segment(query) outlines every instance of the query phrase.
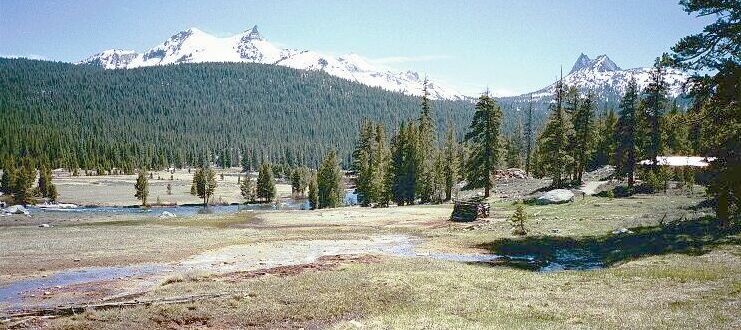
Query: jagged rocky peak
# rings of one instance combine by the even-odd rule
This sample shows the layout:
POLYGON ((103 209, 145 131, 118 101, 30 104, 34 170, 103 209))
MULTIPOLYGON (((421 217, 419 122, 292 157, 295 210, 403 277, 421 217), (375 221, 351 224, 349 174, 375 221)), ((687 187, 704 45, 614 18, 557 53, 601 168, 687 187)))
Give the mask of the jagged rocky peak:
POLYGON ((573 73, 584 70, 588 71, 603 72, 619 71, 621 70, 608 56, 603 54, 598 56, 592 60, 586 55, 582 53, 577 59, 569 73, 573 73))
POLYGON ((584 68, 589 66, 591 62, 591 59, 586 55, 582 53, 581 53, 574 64, 570 72, 571 73, 578 71, 584 68))
POLYGON ((242 38, 240 39, 244 42, 245 42, 253 40, 264 40, 263 36, 262 36, 258 30, 258 26, 254 25, 252 28, 247 30, 242 33, 242 38))
POLYGON ((592 66, 592 70, 601 72, 610 71, 618 71, 622 69, 616 65, 607 55, 600 55, 594 60, 594 64, 592 66))

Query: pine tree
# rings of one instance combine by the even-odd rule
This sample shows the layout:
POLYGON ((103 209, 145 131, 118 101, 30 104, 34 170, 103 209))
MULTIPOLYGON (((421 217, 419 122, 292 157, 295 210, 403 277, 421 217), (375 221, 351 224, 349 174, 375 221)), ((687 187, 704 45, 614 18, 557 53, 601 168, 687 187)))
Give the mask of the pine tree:
POLYGON ((552 179, 552 187, 559 188, 565 186, 565 178, 571 165, 573 159, 570 155, 567 149, 569 145, 568 138, 571 134, 572 130, 571 123, 566 114, 563 108, 564 93, 564 86, 561 79, 556 84, 554 94, 554 100, 550 117, 538 140, 538 162, 542 172, 548 174, 552 179))
POLYGON ((515 212, 510 219, 513 234, 516 235, 523 236, 527 234, 526 221, 527 223, 527 214, 522 203, 518 203, 515 212))
POLYGON ((591 159, 591 167, 594 168, 610 164, 615 165, 616 139, 615 131, 617 122, 617 115, 611 108, 598 122, 596 126, 597 136, 596 134, 595 151, 591 159))
POLYGON ((36 169, 34 168, 32 160, 28 157, 24 157, 21 162, 22 164, 21 169, 17 173, 12 190, 15 198, 15 203, 25 205, 33 202, 33 187, 36 177, 36 169))
POLYGON ((263 162, 260 167, 258 175, 256 188, 257 192, 257 198, 265 202, 270 202, 275 198, 276 194, 275 182, 273 174, 273 170, 270 164, 266 162, 263 162))
POLYGON ((240 191, 243 198, 248 202, 253 202, 255 199, 255 189, 253 185, 251 180, 247 174, 244 179, 241 181, 240 186, 240 191))
POLYGON ((194 174, 191 189, 191 194, 195 195, 202 199, 204 207, 208 206, 210 197, 214 194, 217 184, 215 171, 207 165, 203 165, 198 168, 194 174))
POLYGON ((252 164, 251 160, 250 153, 246 148, 242 153, 241 158, 241 162, 242 172, 248 173, 248 172, 252 170, 252 164))
POLYGON ((144 169, 140 169, 135 185, 135 193, 134 197, 135 197, 142 202, 142 206, 145 207, 147 206, 147 198, 149 194, 149 189, 148 180, 146 175, 146 171, 144 169))
POLYGON ((318 185, 317 180, 317 174, 312 171, 309 181, 308 188, 308 199, 311 209, 317 209, 319 205, 318 185))
POLYGON ((445 200, 447 201, 451 200, 454 186, 458 183, 459 158, 458 157, 458 146, 455 135, 455 129, 452 125, 448 124, 448 128, 446 134, 446 138, 442 154, 443 154, 443 169, 445 200))
POLYGON ((371 171, 369 186, 370 190, 369 198, 372 203, 383 206, 388 205, 390 198, 390 193, 386 181, 389 169, 390 153, 387 143, 387 138, 385 128, 382 124, 376 124, 374 128, 374 142, 372 146, 370 163, 371 171))
POLYGON ((416 128, 414 124, 407 124, 401 123, 398 134, 392 139, 392 147, 390 167, 390 172, 388 177, 387 184, 389 190, 395 203, 400 206, 413 204, 416 198, 417 172, 419 161, 417 143, 418 141, 416 128))
POLYGON ((353 153, 353 160, 352 167, 356 175, 356 188, 359 198, 360 205, 367 206, 372 202, 372 190, 373 172, 374 168, 371 162, 375 132, 373 128, 373 123, 369 121, 365 121, 361 124, 359 140, 353 153))
POLYGON ((39 196, 50 199, 51 201, 55 201, 57 196, 56 195, 56 188, 52 181, 52 175, 51 171, 44 166, 43 165, 39 171, 38 190, 39 196))
POLYGON ((625 94, 620 103, 620 107, 619 118, 617 122, 615 131, 616 151, 615 163, 617 167, 616 170, 618 174, 626 175, 628 180, 628 186, 632 187, 634 183, 635 166, 637 161, 636 152, 637 154, 636 137, 638 90, 637 84, 634 78, 631 78, 627 85, 625 94))
POLYGON ((528 176, 530 175, 532 159, 531 158, 532 154, 533 134, 533 125, 532 102, 532 94, 530 94, 530 98, 528 106, 527 121, 525 131, 525 151, 526 155, 525 162, 525 167, 526 175, 528 176))
POLYGON ((644 91, 643 108, 645 112, 644 115, 650 130, 650 141, 646 149, 649 159, 653 161, 651 167, 654 172, 658 170, 658 156, 663 150, 661 127, 662 116, 667 104, 667 94, 668 86, 664 79, 666 66, 668 61, 668 55, 664 54, 661 58, 656 59, 653 69, 650 74, 649 83, 644 91))
POLYGON ((688 115, 680 112, 675 102, 672 108, 662 122, 662 131, 664 134, 664 144, 668 152, 672 155, 691 155, 691 147, 689 137, 690 125, 688 125, 688 115))
POLYGON ((469 186, 476 188, 485 188, 484 197, 490 197, 490 192, 494 185, 493 173, 500 160, 498 149, 499 149, 499 138, 502 113, 500 108, 494 100, 489 97, 488 92, 480 96, 475 108, 474 116, 468 132, 465 137, 465 141, 469 144, 471 151, 467 166, 469 186))
POLYGON ((576 183, 581 184, 583 172, 585 171, 587 160, 593 146, 593 140, 594 136, 593 132, 594 128, 593 118, 594 114, 594 94, 590 92, 580 103, 574 116, 574 145, 575 149, 574 156, 575 179, 576 183))
POLYGON ((342 189, 342 174, 337 157, 336 152, 332 149, 322 163, 318 171, 317 179, 318 187, 318 204, 319 208, 333 208, 341 205, 344 189, 342 189))
POLYGON ((418 176, 418 180, 416 185, 418 194, 422 203, 426 203, 431 202, 436 192, 435 189, 437 179, 435 169, 436 151, 437 147, 436 126, 432 118, 431 109, 431 105, 427 88, 428 82, 426 78, 423 84, 423 92, 421 106, 421 113, 419 119, 418 141, 417 145, 418 149, 417 154, 419 161, 417 170, 418 176))
POLYGON ((506 139, 506 163, 508 168, 522 168, 523 163, 522 154, 522 144, 523 132, 522 123, 518 120, 517 124, 514 131, 506 139))
POLYGON ((17 175, 17 170, 15 166, 15 162, 9 159, 5 163, 3 166, 3 174, 0 180, 0 191, 6 194, 15 194, 13 189, 17 175))

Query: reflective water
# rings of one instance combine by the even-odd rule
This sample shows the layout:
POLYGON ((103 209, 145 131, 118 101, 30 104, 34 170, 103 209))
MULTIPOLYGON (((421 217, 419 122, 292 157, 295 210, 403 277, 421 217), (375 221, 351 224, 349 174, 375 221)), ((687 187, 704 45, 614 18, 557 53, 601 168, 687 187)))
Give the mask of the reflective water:
POLYGON ((275 203, 227 205, 213 205, 206 208, 200 205, 193 205, 173 206, 144 208, 136 207, 102 206, 82 206, 74 208, 60 208, 46 207, 42 208, 30 206, 27 208, 31 214, 44 212, 85 213, 97 213, 158 215, 164 212, 169 212, 177 216, 190 216, 198 214, 229 214, 249 210, 261 211, 280 210, 296 210, 307 209, 306 202, 302 200, 285 199, 275 203))

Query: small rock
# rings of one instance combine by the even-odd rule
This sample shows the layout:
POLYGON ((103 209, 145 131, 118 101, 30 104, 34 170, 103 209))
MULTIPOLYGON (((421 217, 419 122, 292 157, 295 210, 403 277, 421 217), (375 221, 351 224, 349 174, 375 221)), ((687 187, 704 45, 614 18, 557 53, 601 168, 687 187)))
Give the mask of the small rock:
POLYGON ((178 217, 174 214, 168 211, 163 211, 159 218, 163 219, 170 218, 175 218, 178 217))
POLYGON ((612 234, 630 234, 634 233, 630 230, 626 228, 622 228, 612 231, 612 234))

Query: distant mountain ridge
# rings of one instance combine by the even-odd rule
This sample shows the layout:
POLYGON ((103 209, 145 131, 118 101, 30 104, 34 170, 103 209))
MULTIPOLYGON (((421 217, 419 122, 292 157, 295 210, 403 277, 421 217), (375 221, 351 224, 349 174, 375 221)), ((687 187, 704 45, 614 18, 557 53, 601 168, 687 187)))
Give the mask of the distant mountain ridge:
MULTIPOLYGON (((643 67, 628 69, 622 69, 606 55, 600 55, 593 59, 582 53, 577 59, 568 74, 563 77, 563 82, 568 86, 573 86, 584 92, 591 90, 603 101, 615 103, 624 93, 628 82, 631 78, 635 78, 639 88, 644 89, 649 83, 651 67, 643 67)), ((668 86, 668 93, 670 97, 677 97, 685 93, 685 85, 689 78, 688 74, 680 70, 672 68, 666 68, 665 80, 668 86)), ((529 98, 531 93, 534 100, 552 97, 556 82, 534 92, 521 95, 513 98, 529 98)))
MULTIPOLYGON (((409 95, 421 95, 424 78, 412 71, 394 72, 377 68, 356 53, 336 57, 324 55, 314 51, 281 48, 266 40, 254 25, 254 27, 234 36, 222 38, 211 35, 196 28, 191 28, 177 33, 164 42, 142 53, 131 50, 115 49, 106 50, 75 63, 95 65, 108 69, 128 69, 142 67, 188 63, 225 62, 259 63, 283 66, 304 70, 323 71, 331 75, 363 84, 409 95)), ((427 85, 432 99, 461 100, 468 98, 461 93, 431 80, 427 85)))

